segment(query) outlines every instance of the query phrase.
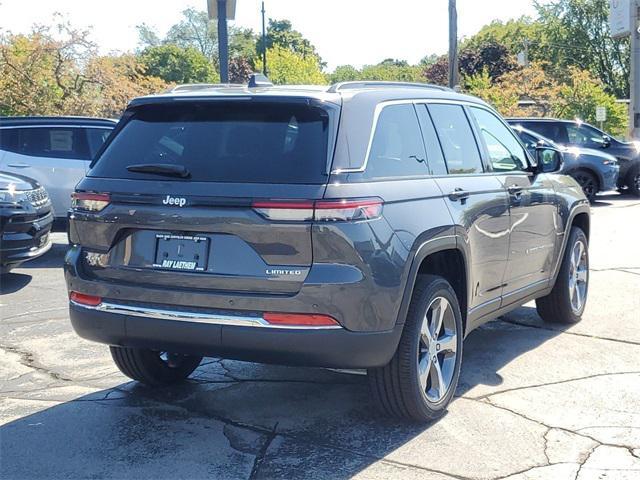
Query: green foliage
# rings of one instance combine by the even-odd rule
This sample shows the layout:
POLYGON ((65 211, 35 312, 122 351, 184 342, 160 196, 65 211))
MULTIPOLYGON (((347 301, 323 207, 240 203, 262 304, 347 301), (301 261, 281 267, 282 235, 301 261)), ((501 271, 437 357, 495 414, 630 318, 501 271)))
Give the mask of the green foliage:
POLYGON ((553 68, 552 75, 565 80, 570 67, 576 67, 582 70, 588 70, 603 82, 609 92, 621 98, 628 98, 629 92, 630 60, 629 39, 613 40, 610 35, 608 20, 609 6, 608 0, 557 0, 547 4, 536 4, 540 22, 547 46, 542 49, 542 53, 553 68))
MULTIPOLYGON (((322 73, 316 57, 312 55, 305 57, 290 50, 279 46, 275 46, 267 50, 267 73, 270 80, 275 84, 326 84, 326 76, 322 73)), ((256 64, 256 71, 262 71, 262 62, 259 58, 256 64)))
POLYGON ((372 65, 366 65, 359 70, 350 65, 339 66, 329 77, 331 83, 346 81, 363 80, 397 81, 418 82, 424 81, 421 67, 409 65, 407 61, 387 59, 378 64, 372 65))
POLYGON ((524 50, 525 42, 529 43, 529 56, 531 60, 542 60, 537 53, 544 42, 544 33, 542 24, 528 17, 524 16, 518 19, 510 20, 506 22, 495 20, 489 24, 482 27, 478 33, 462 41, 460 46, 461 50, 469 48, 478 48, 487 43, 496 43, 505 46, 509 53, 515 55, 524 50))
POLYGON ((573 67, 569 69, 568 82, 560 86, 559 93, 559 99, 554 109, 554 114, 563 118, 579 118, 589 123, 596 124, 596 106, 606 106, 607 114, 607 119, 604 123, 604 129, 616 135, 620 135, 625 133, 628 118, 625 105, 616 102, 614 96, 606 92, 602 83, 596 79, 587 71, 573 67))
MULTIPOLYGON (((322 60, 309 40, 304 37, 301 33, 293 29, 292 24, 289 20, 281 20, 269 19, 266 34, 266 46, 268 50, 277 47, 290 51, 304 58, 313 57, 318 64, 323 67, 322 60)), ((258 38, 256 45, 256 51, 262 53, 263 50, 262 39, 258 38)), ((269 63, 269 59, 267 59, 267 66, 269 63)))
POLYGON ((182 48, 172 44, 166 44, 147 48, 142 53, 141 58, 146 67, 146 74, 152 76, 160 78, 169 83, 204 83, 217 81, 217 75, 215 75, 210 61, 201 53, 197 50, 191 47, 182 48))

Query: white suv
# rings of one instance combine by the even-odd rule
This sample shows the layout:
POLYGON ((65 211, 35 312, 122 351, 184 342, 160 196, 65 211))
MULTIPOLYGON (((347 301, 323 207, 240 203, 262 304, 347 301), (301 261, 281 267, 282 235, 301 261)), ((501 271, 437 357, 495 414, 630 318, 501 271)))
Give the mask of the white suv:
POLYGON ((85 175, 93 158, 117 123, 116 120, 79 117, 0 117, 0 170, 27 176, 36 180, 45 187, 50 196, 56 221, 64 221, 71 204, 71 195, 76 185, 85 175))

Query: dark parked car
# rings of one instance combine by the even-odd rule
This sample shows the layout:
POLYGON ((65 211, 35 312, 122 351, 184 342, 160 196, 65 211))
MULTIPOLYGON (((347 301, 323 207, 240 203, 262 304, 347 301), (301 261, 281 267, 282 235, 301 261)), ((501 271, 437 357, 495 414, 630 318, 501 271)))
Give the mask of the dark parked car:
POLYGON ((28 260, 33 259, 45 253, 50 249, 51 245, 49 234, 53 220, 51 205, 48 195, 44 188, 35 181, 23 176, 0 172, 0 273, 7 273, 13 268, 28 260))
POLYGON ((579 121, 563 120, 544 118, 515 118, 507 120, 511 123, 517 123, 528 129, 532 130, 549 139, 561 145, 581 147, 592 149, 598 149, 616 157, 620 168, 618 186, 621 190, 627 190, 636 196, 640 196, 640 142, 626 142, 620 141, 589 124, 579 121))
POLYGON ((619 167, 616 158, 604 152, 591 149, 576 147, 563 147, 531 130, 524 128, 516 122, 510 121, 514 129, 531 154, 540 146, 549 146, 563 151, 563 166, 560 172, 571 176, 579 183, 588 199, 593 202, 597 193, 601 191, 616 190, 619 173, 619 167))
POLYGON ((535 298, 540 315, 549 322, 579 322, 585 307, 588 283, 589 202, 571 177, 551 173, 561 166, 561 153, 542 146, 532 158, 508 125, 483 101, 436 86, 372 82, 348 82, 326 87, 275 87, 253 81, 248 86, 177 91, 133 100, 103 150, 77 188, 70 218, 71 247, 64 261, 72 324, 79 336, 110 345, 113 360, 127 376, 153 386, 189 377, 204 355, 285 364, 367 369, 374 401, 388 414, 424 421, 441 416, 454 394, 460 371, 464 338, 472 329, 535 298))

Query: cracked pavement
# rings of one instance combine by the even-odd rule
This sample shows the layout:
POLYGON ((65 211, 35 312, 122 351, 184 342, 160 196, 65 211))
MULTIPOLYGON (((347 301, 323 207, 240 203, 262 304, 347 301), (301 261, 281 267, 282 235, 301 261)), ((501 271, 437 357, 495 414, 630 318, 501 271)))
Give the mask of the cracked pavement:
POLYGON ((432 425, 413 425, 383 418, 373 409, 364 375, 321 369, 294 368, 206 358, 187 384, 152 390, 129 381, 116 370, 106 347, 77 338, 69 324, 61 263, 66 246, 64 234, 55 234, 56 245, 46 256, 25 265, 3 280, 0 301, 0 478, 195 478, 253 479, 292 478, 336 479, 345 478, 576 480, 640 478, 640 254, 636 249, 640 231, 640 200, 607 194, 592 208, 591 279, 588 306, 581 324, 569 327, 543 324, 531 303, 475 331, 466 339, 462 374, 457 394, 445 417, 432 425))

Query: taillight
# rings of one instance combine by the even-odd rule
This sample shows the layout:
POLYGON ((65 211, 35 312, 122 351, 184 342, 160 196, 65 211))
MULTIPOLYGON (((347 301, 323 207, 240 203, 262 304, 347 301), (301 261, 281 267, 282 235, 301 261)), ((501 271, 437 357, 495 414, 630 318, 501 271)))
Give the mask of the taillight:
POLYGON ((96 306, 102 303, 102 298, 98 296, 80 293, 78 292, 72 291, 69 296, 70 300, 76 303, 87 306, 96 306))
POLYGON ((269 220, 286 221, 308 221, 313 219, 314 201, 254 201, 252 204, 253 209, 258 213, 269 220))
POLYGON ((369 198, 365 199, 353 199, 308 201, 253 201, 252 206, 255 211, 269 220, 282 221, 348 221, 369 220, 377 218, 382 214, 383 201, 378 198, 369 198))
POLYGON ((381 199, 365 199, 363 200, 336 200, 318 201, 315 205, 315 215, 314 217, 316 221, 347 221, 368 220, 376 218, 381 215, 383 203, 381 199))
POLYGON ((284 313, 264 312, 263 317, 270 325, 295 326, 339 326, 338 322, 330 316, 317 314, 300 314, 284 313))
POLYGON ((102 210, 110 204, 110 195, 105 193, 96 193, 74 192, 72 195, 72 208, 79 211, 98 212, 102 210))

